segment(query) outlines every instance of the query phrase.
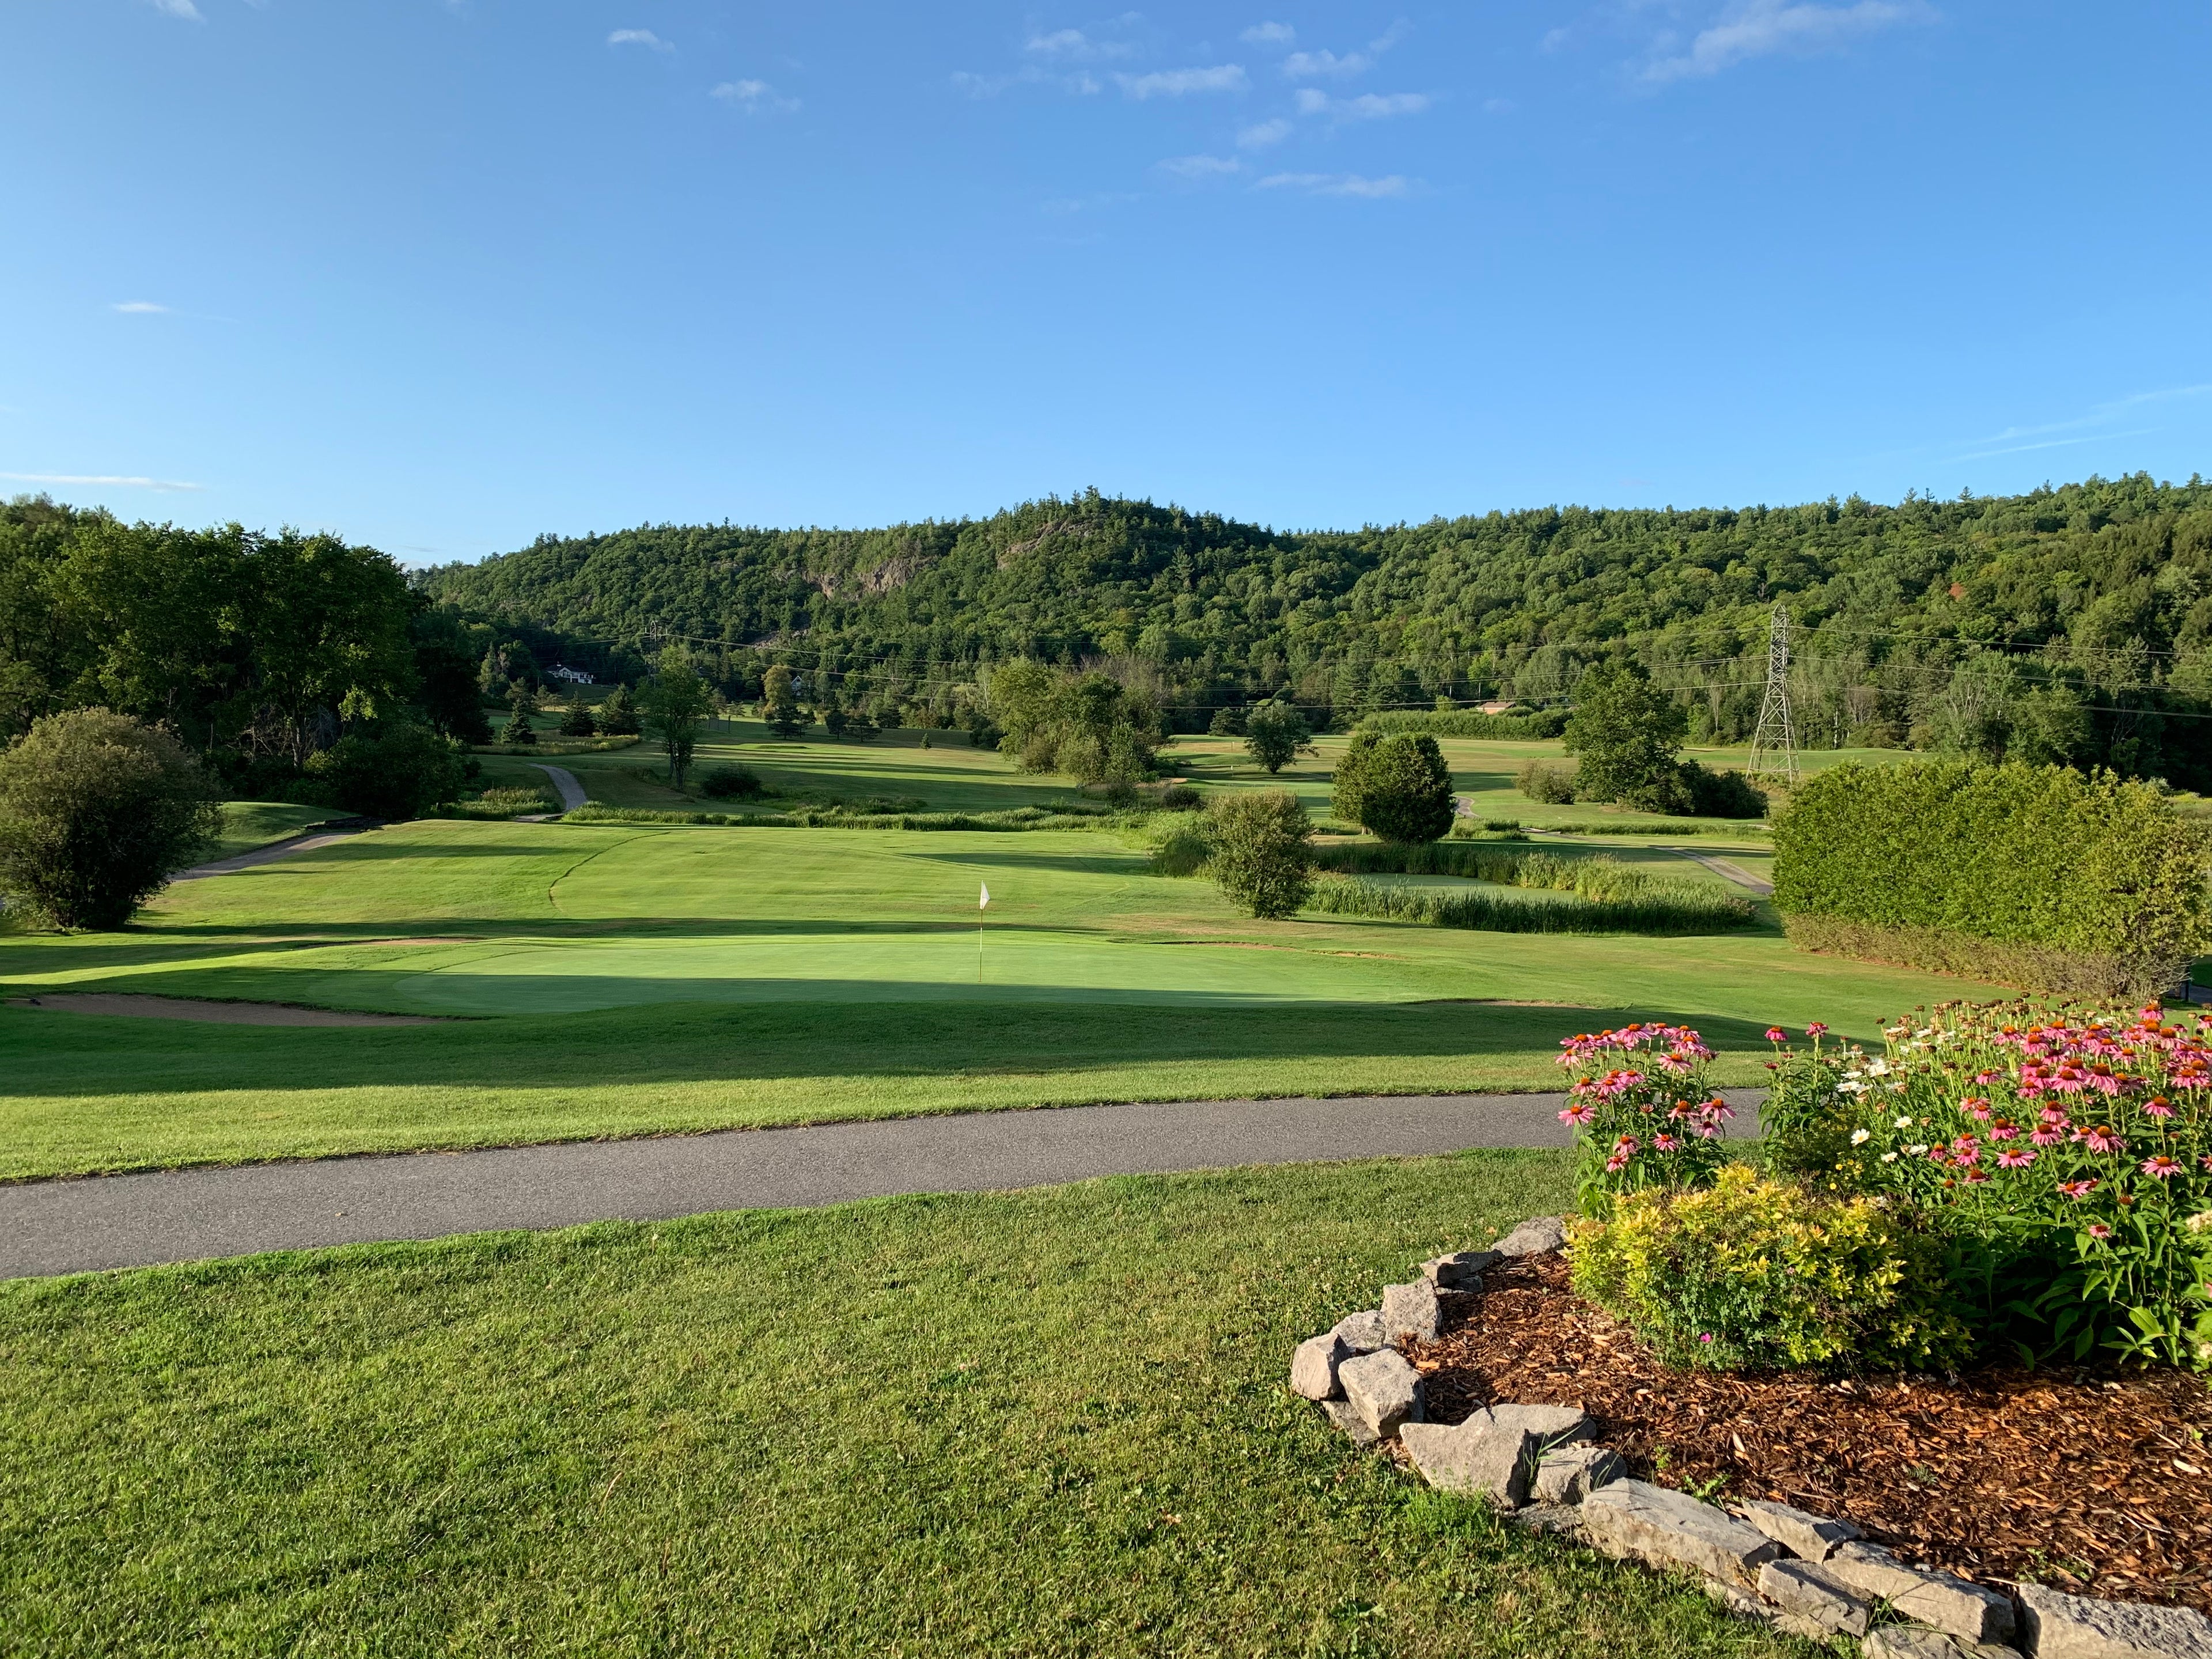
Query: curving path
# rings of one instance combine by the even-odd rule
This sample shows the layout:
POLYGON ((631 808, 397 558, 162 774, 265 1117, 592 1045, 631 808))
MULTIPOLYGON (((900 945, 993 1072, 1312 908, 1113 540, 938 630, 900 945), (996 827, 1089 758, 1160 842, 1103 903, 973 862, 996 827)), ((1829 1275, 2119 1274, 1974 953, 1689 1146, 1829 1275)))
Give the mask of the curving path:
POLYGON ((548 775, 560 796, 563 811, 584 806, 588 801, 587 792, 574 773, 564 768, 547 763, 533 763, 533 766, 548 775))
POLYGON ((175 882, 236 872, 289 855, 336 843, 374 826, 365 821, 355 827, 331 831, 317 831, 274 842, 246 852, 179 872, 170 878, 175 882))
MULTIPOLYGON (((187 1170, 0 1186, 0 1277, 22 1277, 499 1229, 551 1228, 606 1219, 653 1220, 732 1208, 806 1206, 902 1194, 1002 1190, 1119 1174, 1150 1174, 1270 1163, 1442 1153, 1468 1147, 1557 1147, 1568 1144, 1559 1093, 1141 1103, 971 1114, 444 1153, 415 1153, 187 1170)), ((1753 1129, 1759 1091, 1729 1091, 1740 1133, 1753 1129)))

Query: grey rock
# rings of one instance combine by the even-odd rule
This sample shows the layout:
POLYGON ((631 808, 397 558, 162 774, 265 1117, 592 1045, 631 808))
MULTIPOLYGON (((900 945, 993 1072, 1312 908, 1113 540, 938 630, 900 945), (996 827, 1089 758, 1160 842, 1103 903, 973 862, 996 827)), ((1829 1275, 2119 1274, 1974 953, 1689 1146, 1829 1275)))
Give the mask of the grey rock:
POLYGON ((1435 1339, 1441 1329, 1442 1312, 1435 1285, 1425 1279, 1410 1284, 1388 1285, 1383 1291, 1381 1318, 1385 1340, 1395 1346, 1413 1340, 1429 1340, 1435 1339))
POLYGON ((2026 1627, 2026 1648, 2035 1659, 2212 1659, 2212 1621, 2192 1609, 2113 1601, 2072 1595, 2039 1586, 2022 1585, 2018 1591, 2026 1627))
POLYGON ((1331 1333, 1343 1341, 1350 1352, 1355 1356, 1376 1352, 1386 1346, 1381 1311, 1370 1310, 1354 1313, 1340 1321, 1331 1333))
POLYGON ((1340 1361, 1352 1357, 1352 1350, 1333 1330, 1301 1342, 1295 1351, 1291 1372, 1290 1384, 1294 1393, 1316 1401, 1336 1398, 1340 1393, 1336 1373, 1340 1361))
POLYGON ((1379 1445, 1382 1437, 1365 1421, 1358 1409, 1344 1399, 1331 1399, 1318 1402, 1321 1410, 1333 1425, 1348 1436, 1359 1449, 1366 1449, 1379 1445))
POLYGON ((1462 1425, 1408 1424, 1401 1432, 1401 1440, 1411 1461, 1430 1484, 1445 1491, 1487 1497, 1505 1509, 1516 1508, 1525 1501, 1534 1459, 1526 1433, 1517 1429, 1498 1426, 1480 1415, 1462 1425))
POLYGON ((1530 1489, 1531 1498, 1541 1504, 1577 1505, 1591 1492, 1626 1476, 1626 1462, 1612 1449, 1597 1445, 1562 1446, 1544 1454, 1539 1461, 1530 1489))
POLYGON ((1558 1534, 1580 1540, 1584 1534, 1579 1507, 1571 1505, 1534 1504, 1509 1513, 1505 1518, 1513 1524, 1527 1529, 1558 1534))
POLYGON ((1803 1560, 1822 1562, 1840 1545, 1860 1538, 1859 1530, 1849 1522, 1827 1519, 1788 1505, 1760 1500, 1749 1500, 1731 1505, 1731 1511, 1803 1560))
POLYGON ((1525 1221, 1492 1247, 1502 1256, 1515 1257, 1547 1253, 1559 1249, 1565 1243, 1565 1220, 1559 1217, 1539 1217, 1525 1221))
POLYGON ((1871 1630, 1862 1640, 1862 1659, 2022 1659, 2019 1652, 2010 1646, 1966 1641, 1920 1626, 1886 1626, 1871 1630))
POLYGON ((1725 1584, 1749 1584, 1763 1565, 1781 1554, 1780 1547, 1753 1528, 1686 1495, 1637 1480, 1624 1479, 1589 1494, 1582 1505, 1584 1525, 1594 1544, 1607 1554, 1640 1559, 1655 1566, 1690 1568, 1725 1584))
POLYGON ((1856 1541, 1839 1544, 1822 1564, 1831 1575, 1862 1595, 1887 1603, 1903 1618, 1972 1642, 2008 1642, 2014 1632, 2014 1617, 2011 1600, 2000 1593, 1947 1574, 1929 1571, 1906 1565, 1880 1547, 1856 1541))
POLYGON ((1841 1632, 1855 1636, 1863 1635, 1869 1627, 1871 1603, 1813 1562, 1779 1559, 1767 1562, 1759 1570, 1758 1586, 1762 1597, 1799 1625, 1808 1625, 1822 1634, 1841 1632))
POLYGON ((1435 1257, 1420 1264, 1424 1278, 1441 1290, 1480 1291, 1482 1287, 1482 1273, 1500 1263, 1504 1258, 1496 1250, 1460 1252, 1435 1257))
POLYGON ((1703 1582, 1704 1593, 1728 1611, 1741 1618, 1765 1623, 1774 1623, 1776 1612, 1759 1599, 1735 1584, 1709 1577, 1703 1582))
POLYGON ((1419 1373, 1401 1355, 1387 1348, 1341 1361, 1337 1376, 1346 1399, 1373 1432, 1382 1438, 1395 1435, 1405 1423, 1423 1419, 1424 1388, 1419 1373))

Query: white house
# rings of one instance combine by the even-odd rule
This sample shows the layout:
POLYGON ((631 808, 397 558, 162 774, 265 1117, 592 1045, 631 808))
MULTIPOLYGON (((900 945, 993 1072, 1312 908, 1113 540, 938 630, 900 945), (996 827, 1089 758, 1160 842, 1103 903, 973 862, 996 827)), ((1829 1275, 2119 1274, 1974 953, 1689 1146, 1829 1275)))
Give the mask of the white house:
POLYGON ((546 672, 544 678, 550 679, 560 679, 580 685, 588 685, 595 683, 593 676, 587 672, 570 668, 562 665, 556 665, 546 672))

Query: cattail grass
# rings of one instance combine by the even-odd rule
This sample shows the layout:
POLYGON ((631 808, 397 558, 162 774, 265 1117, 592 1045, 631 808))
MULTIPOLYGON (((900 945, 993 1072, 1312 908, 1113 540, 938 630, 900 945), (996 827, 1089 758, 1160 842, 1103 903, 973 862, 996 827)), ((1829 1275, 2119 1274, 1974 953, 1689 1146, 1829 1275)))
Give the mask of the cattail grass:
POLYGON ((1578 933, 1698 934, 1733 930, 1751 925, 1757 913, 1751 902, 1687 882, 1673 890, 1623 898, 1598 899, 1578 895, 1550 899, 1492 890, 1451 890, 1390 885, 1345 876, 1328 876, 1315 883, 1305 908, 1326 914, 1355 915, 1456 928, 1516 933, 1578 933))

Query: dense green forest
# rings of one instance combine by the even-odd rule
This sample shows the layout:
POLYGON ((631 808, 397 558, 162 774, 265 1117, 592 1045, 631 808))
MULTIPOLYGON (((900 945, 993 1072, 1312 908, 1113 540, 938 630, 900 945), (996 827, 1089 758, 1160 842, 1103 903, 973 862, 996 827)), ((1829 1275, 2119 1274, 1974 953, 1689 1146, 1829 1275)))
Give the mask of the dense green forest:
POLYGON ((849 532, 659 526, 578 539, 546 537, 515 553, 420 574, 422 591, 531 647, 628 678, 659 641, 688 640, 731 697, 753 696, 768 663, 792 665, 816 702, 955 720, 981 664, 1023 655, 1068 665, 1097 659, 1148 690, 1183 730, 1202 728, 1214 710, 1279 692, 1339 726, 1370 711, 1500 696, 1557 706, 1592 660, 1629 653, 1687 705, 1693 740, 1743 741, 1756 723, 1771 607, 1788 605, 1796 654, 1792 680, 1801 743, 1913 747, 2115 767, 2200 787, 2212 783, 2212 483, 2162 484, 2141 475, 2002 496, 1678 512, 1550 508, 1347 532, 1281 533, 1222 518, 1096 495, 1036 501, 987 519, 849 532))

